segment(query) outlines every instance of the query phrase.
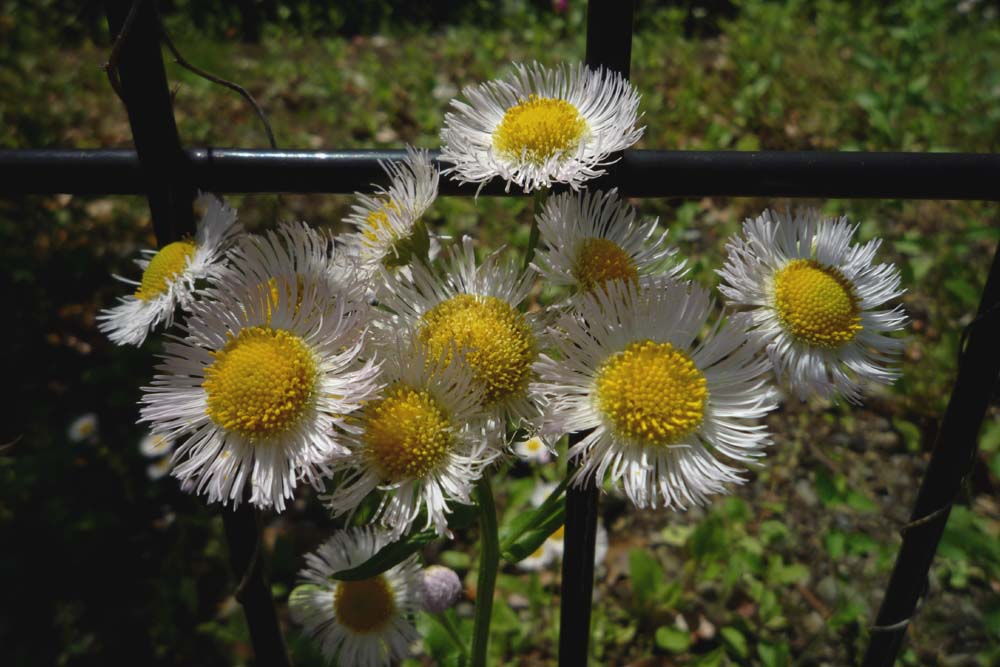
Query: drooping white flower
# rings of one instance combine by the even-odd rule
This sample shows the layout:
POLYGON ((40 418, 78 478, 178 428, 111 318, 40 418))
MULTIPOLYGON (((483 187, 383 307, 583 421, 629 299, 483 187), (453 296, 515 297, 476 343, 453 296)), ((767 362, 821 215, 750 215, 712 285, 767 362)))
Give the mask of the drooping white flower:
POLYGON ((304 632, 317 640, 326 659, 336 664, 363 667, 385 667, 406 657, 410 646, 419 637, 410 619, 420 606, 421 571, 416 555, 412 555, 401 563, 374 578, 356 581, 340 581, 333 578, 334 574, 362 564, 391 542, 387 535, 369 528, 353 528, 336 534, 306 556, 307 565, 299 574, 302 584, 294 589, 289 598, 289 610, 293 620, 304 627, 304 632))
POLYGON ((98 327, 115 344, 141 345, 150 331, 162 323, 166 328, 171 326, 178 307, 188 310, 193 303, 196 281, 210 278, 222 263, 225 253, 242 231, 242 226, 236 222, 236 211, 225 206, 221 200, 212 195, 204 194, 197 199, 196 204, 204 209, 204 214, 197 223, 195 236, 170 243, 157 251, 143 251, 145 258, 135 261, 144 272, 140 282, 117 276, 120 281, 137 286, 135 293, 120 298, 117 306, 104 310, 97 316, 98 327))
POLYGON ((321 478, 329 473, 328 460, 337 453, 346 453, 330 438, 330 432, 377 390, 377 367, 371 359, 362 360, 363 337, 367 306, 351 299, 353 288, 340 286, 322 271, 313 271, 316 238, 308 242, 306 228, 291 226, 265 237, 247 236, 233 252, 230 265, 219 273, 184 325, 185 337, 166 343, 163 361, 142 399, 141 421, 150 422, 152 432, 176 441, 173 475, 213 501, 240 503, 247 488, 252 504, 281 511, 301 479, 319 488, 321 478))
POLYGON ((537 397, 529 393, 529 384, 533 376, 532 365, 539 354, 535 318, 518 310, 518 305, 528 296, 534 276, 532 271, 524 274, 512 263, 502 261, 496 253, 477 266, 472 240, 465 236, 460 247, 455 247, 442 279, 424 265, 413 266, 411 276, 384 273, 384 290, 379 302, 387 310, 379 326, 386 331, 413 331, 418 342, 427 347, 430 358, 444 360, 445 367, 454 362, 466 366, 472 374, 473 385, 482 397, 481 407, 493 421, 488 430, 496 434, 502 433, 509 418, 520 425, 534 423, 538 414, 537 397))
POLYGON ((352 513, 368 494, 376 490, 383 494, 376 516, 388 527, 392 536, 397 537, 408 531, 421 512, 426 512, 425 528, 433 526, 440 535, 450 534, 447 524, 448 504, 456 502, 469 504, 472 487, 499 453, 488 444, 483 432, 481 395, 467 369, 460 363, 448 363, 428 357, 426 348, 412 341, 383 350, 382 374, 379 379, 384 388, 366 401, 359 412, 343 426, 339 441, 351 454, 330 462, 331 469, 345 473, 333 493, 324 498, 335 515, 352 513))
POLYGON ((377 186, 374 195, 356 193, 357 199, 345 221, 358 228, 356 233, 344 235, 349 252, 357 258, 360 269, 372 272, 380 267, 395 268, 408 264, 413 256, 427 256, 431 247, 427 228, 420 218, 437 197, 439 173, 426 150, 419 150, 407 145, 407 156, 403 161, 381 163, 390 180, 388 188, 377 186))
POLYGON ((844 395, 850 402, 860 402, 865 382, 888 384, 899 376, 894 364, 904 342, 887 334, 903 329, 907 319, 901 307, 882 308, 903 293, 899 272, 893 264, 873 264, 880 242, 879 238, 862 245, 850 243, 857 228, 845 219, 823 219, 817 210, 806 210, 794 216, 768 211, 743 223, 743 233, 727 243, 728 260, 719 272, 724 282, 719 288, 730 307, 748 311, 753 321, 755 335, 766 345, 777 377, 798 397, 844 395))
POLYGON ((581 193, 565 192, 549 197, 537 219, 541 243, 534 264, 544 280, 554 285, 566 285, 578 292, 588 292, 614 280, 638 282, 641 277, 653 276, 679 278, 685 271, 684 262, 671 261, 678 250, 666 244, 666 232, 658 232, 656 219, 637 222, 635 208, 620 199, 616 189, 605 192, 589 190, 581 193))
POLYGON ((589 180, 603 174, 613 154, 634 144, 642 136, 643 128, 637 128, 640 94, 619 74, 604 69, 590 70, 582 64, 560 66, 553 69, 534 63, 530 65, 514 64, 514 71, 504 78, 466 87, 461 91, 467 101, 453 100, 441 132, 442 146, 441 161, 455 164, 446 171, 462 182, 484 183, 497 176, 517 185, 527 193, 561 182, 576 190, 589 180))
POLYGON ((626 494, 638 508, 683 507, 704 502, 709 495, 726 491, 726 484, 743 482, 738 464, 756 461, 770 437, 760 419, 777 404, 767 381, 768 363, 747 333, 748 318, 737 315, 716 323, 699 343, 695 341, 708 319, 711 304, 707 291, 695 284, 666 281, 639 286, 620 281, 580 297, 575 312, 565 313, 549 331, 556 355, 543 355, 535 367, 541 380, 535 388, 548 397, 541 434, 558 437, 565 433, 586 432, 582 440, 569 449, 569 456, 580 462, 572 483, 623 483, 626 494))

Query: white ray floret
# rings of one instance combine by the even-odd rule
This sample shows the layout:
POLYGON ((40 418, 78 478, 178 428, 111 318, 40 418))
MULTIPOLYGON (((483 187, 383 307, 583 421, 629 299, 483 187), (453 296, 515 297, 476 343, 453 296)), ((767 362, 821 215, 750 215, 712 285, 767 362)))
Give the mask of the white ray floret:
POLYGON ((542 434, 556 438, 566 433, 587 432, 568 452, 580 462, 572 481, 576 485, 606 481, 624 486, 624 491, 638 508, 684 507, 705 502, 710 495, 725 492, 727 483, 742 483, 740 464, 756 462, 771 439, 760 419, 776 406, 774 393, 767 383, 769 363, 747 334, 748 317, 736 316, 715 323, 700 342, 696 341, 707 320, 711 306, 708 291, 694 284, 663 281, 641 287, 620 281, 578 298, 576 312, 565 313, 549 331, 555 356, 543 355, 535 367, 541 380, 534 388, 547 397, 542 434))
POLYGON ((407 657, 410 645, 420 638, 410 620, 420 606, 421 570, 415 554, 385 572, 370 579, 354 581, 340 581, 333 578, 336 573, 361 565, 392 541, 386 534, 368 527, 340 531, 306 556, 307 566, 299 572, 300 583, 289 596, 289 611, 294 622, 303 626, 305 632, 317 641, 325 658, 333 664, 362 667, 387 667, 407 657))
POLYGON ((548 198, 537 221, 541 245, 535 257, 535 266, 543 278, 551 284, 568 286, 579 292, 591 291, 613 280, 638 282, 640 278, 651 276, 678 278, 685 272, 684 261, 672 261, 678 250, 666 243, 667 233, 658 231, 657 219, 637 222, 635 208, 620 199, 616 189, 605 192, 588 190, 580 193, 565 192, 548 198))
POLYGON ((151 423, 151 431, 176 441, 173 475, 182 481, 182 486, 207 495, 210 502, 241 503, 247 490, 251 504, 281 511, 302 479, 319 488, 321 478, 329 474, 328 459, 338 453, 345 453, 330 437, 331 431, 378 389, 376 364, 362 360, 365 307, 351 300, 349 288, 338 288, 324 274, 305 271, 311 260, 301 255, 312 250, 308 244, 287 244, 282 233, 263 237, 246 237, 232 255, 231 266, 218 273, 215 283, 195 305, 183 328, 187 336, 168 342, 152 386, 145 387, 140 420, 151 423))
POLYGON ((553 69, 534 63, 530 65, 514 64, 514 71, 504 78, 465 87, 462 92, 466 101, 453 100, 441 131, 442 147, 441 160, 455 165, 445 171, 461 182, 484 183, 497 176, 527 192, 561 183, 577 190, 587 181, 605 173, 603 167, 613 162, 611 155, 636 143, 644 130, 636 127, 640 95, 620 74, 601 68, 593 70, 581 64, 560 66, 553 69))
POLYGON ((905 291, 900 287, 900 273, 893 264, 873 264, 880 242, 879 238, 860 245, 851 242, 857 229, 844 218, 824 220, 817 210, 808 210, 792 215, 768 211, 743 223, 743 233, 727 243, 728 260, 718 273, 724 281, 719 288, 730 307, 749 312, 755 328, 753 333, 766 344, 777 378, 802 400, 814 395, 828 397, 841 394, 854 403, 860 402, 865 382, 889 384, 899 376, 894 364, 905 343, 888 335, 903 328, 907 320, 901 306, 883 307, 905 291))
POLYGON ((137 286, 134 293, 120 298, 117 306, 104 310, 97 316, 98 327, 115 345, 141 345, 152 330, 161 324, 171 327, 178 306, 188 311, 195 299, 196 280, 209 279, 222 263, 225 254, 242 231, 242 226, 236 222, 236 211, 224 205, 222 201, 213 195, 204 194, 197 199, 196 204, 204 209, 203 217, 197 222, 195 236, 170 243, 157 251, 143 250, 144 258, 135 261, 144 272, 140 282, 118 276, 114 276, 123 282, 137 286))
POLYGON ((464 237, 460 246, 453 247, 450 259, 445 265, 445 275, 440 279, 425 265, 414 265, 410 275, 383 273, 384 287, 379 303, 387 309, 379 325, 385 331, 412 331, 419 342, 428 347, 430 357, 464 365, 470 368, 474 385, 483 397, 482 407, 492 421, 494 433, 502 433, 509 418, 520 425, 533 423, 539 412, 537 398, 528 391, 532 375, 532 364, 538 356, 538 333, 534 317, 518 311, 518 305, 528 296, 534 277, 534 271, 523 273, 511 262, 501 261, 498 251, 477 266, 472 239, 464 237))
POLYGON ((470 494, 475 483, 500 452, 488 446, 483 430, 481 395, 466 367, 460 363, 447 364, 427 357, 426 348, 410 341, 383 351, 381 382, 384 390, 369 400, 345 427, 339 440, 352 454, 331 462, 332 470, 345 472, 334 492, 325 498, 334 515, 351 514, 371 492, 378 490, 383 496, 375 516, 389 528, 391 536, 397 537, 407 532, 422 512, 426 514, 425 529, 432 525, 439 535, 450 535, 447 523, 450 502, 471 503, 470 494))
POLYGON ((406 146, 406 159, 401 161, 380 163, 390 179, 388 188, 376 185, 374 195, 356 193, 356 201, 345 221, 357 228, 357 232, 344 236, 349 252, 357 258, 360 267, 369 272, 376 271, 379 267, 396 268, 408 264, 413 256, 428 256, 430 241, 427 229, 421 218, 437 197, 439 178, 439 171, 432 161, 428 151, 406 146))

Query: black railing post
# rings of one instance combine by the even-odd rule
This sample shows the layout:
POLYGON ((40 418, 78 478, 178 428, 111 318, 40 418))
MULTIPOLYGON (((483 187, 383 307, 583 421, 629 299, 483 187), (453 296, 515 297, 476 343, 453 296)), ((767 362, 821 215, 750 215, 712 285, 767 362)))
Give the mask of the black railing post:
MULTIPOLYGON (((598 509, 598 496, 601 480, 596 480, 582 487, 569 486, 566 492, 565 545, 561 581, 559 649, 559 667, 581 667, 587 664, 590 640, 590 627, 594 581, 594 563, 598 509)), ((631 51, 634 5, 633 1, 591 0, 588 4, 586 53, 586 65, 590 68, 604 67, 628 77, 630 72, 631 51)), ((570 447, 581 438, 581 434, 571 434, 570 447)), ((571 474, 576 465, 569 460, 567 474, 571 474)))
MULTIPOLYGON (((128 115, 158 244, 162 246, 195 231, 192 203, 195 191, 187 158, 179 139, 160 46, 160 27, 153 0, 107 0, 105 4, 111 34, 117 42, 119 33, 124 33, 109 65, 128 115)), ((289 662, 269 587, 264 577, 264 559, 261 550, 257 510, 245 502, 236 510, 223 509, 222 514, 230 555, 230 565, 240 581, 237 596, 245 611, 257 662, 270 667, 286 667, 289 662)))
POLYGON ((927 577, 950 512, 963 480, 972 468, 977 448, 978 434, 995 384, 1000 372, 1000 246, 999 244, 981 298, 976 318, 967 330, 967 344, 961 353, 957 377, 909 522, 902 531, 903 539, 863 661, 863 667, 891 667, 900 649, 907 628, 914 615, 920 597, 926 593, 927 577))

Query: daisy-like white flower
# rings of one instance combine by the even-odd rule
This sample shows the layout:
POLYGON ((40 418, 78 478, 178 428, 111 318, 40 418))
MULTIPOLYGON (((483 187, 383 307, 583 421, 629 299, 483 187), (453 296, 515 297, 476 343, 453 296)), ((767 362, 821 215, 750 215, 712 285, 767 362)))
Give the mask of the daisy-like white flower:
POLYGON ((640 94, 619 74, 604 69, 590 70, 582 64, 560 66, 554 70, 535 63, 528 66, 515 63, 513 72, 505 78, 467 87, 461 92, 468 102, 452 100, 453 111, 446 113, 441 133, 442 147, 441 160, 455 164, 445 172, 453 172, 459 181, 484 183, 496 176, 521 187, 526 193, 561 182, 576 190, 589 180, 605 173, 603 167, 612 162, 611 155, 632 145, 642 136, 643 128, 637 128, 640 94))
POLYGON ((549 545, 547 540, 541 545, 531 554, 519 561, 515 564, 518 569, 525 571, 536 571, 543 570, 555 561, 556 555, 549 545))
POLYGON ((538 414, 537 397, 527 391, 533 375, 532 366, 538 355, 538 335, 533 318, 519 311, 517 306, 528 296, 533 278, 531 272, 522 275, 519 268, 493 254, 477 267, 472 240, 465 236, 460 247, 455 248, 443 280, 434 275, 425 265, 412 266, 412 277, 384 273, 384 292, 380 302, 390 313, 381 324, 385 330, 412 330, 417 340, 428 348, 430 359, 443 359, 445 368, 455 361, 471 369, 474 386, 482 397, 482 407, 493 422, 492 431, 502 431, 508 418, 520 423, 533 423, 538 414))
POLYGON ((316 639, 326 659, 343 666, 382 667, 403 659, 408 655, 410 645, 420 637, 409 619, 420 607, 421 570, 415 554, 374 578, 356 581, 340 581, 333 578, 333 574, 362 564, 391 542, 387 535, 369 528, 353 528, 336 534, 306 556, 307 566, 298 574, 303 584, 295 588, 289 598, 289 610, 294 621, 304 627, 304 631, 316 639))
POLYGON ((146 470, 148 478, 152 481, 156 481, 166 476, 170 472, 172 464, 168 457, 162 457, 147 466, 146 470))
POLYGON ((337 288, 325 275, 309 271, 311 246, 295 234, 245 238, 232 254, 230 266, 218 273, 215 283, 195 305, 184 327, 187 336, 168 342, 152 386, 144 388, 140 421, 152 423, 151 432, 176 440, 173 475, 182 481, 182 486, 207 494, 210 502, 240 503, 248 486, 251 504, 282 510, 301 478, 319 488, 321 477, 329 473, 328 458, 342 451, 330 437, 331 430, 374 393, 378 369, 372 361, 361 362, 365 308, 351 300, 348 287, 337 288))
POLYGON ((67 436, 71 442, 77 443, 92 439, 96 437, 98 428, 98 419, 96 413, 85 413, 74 420, 67 429, 67 436))
POLYGON ((177 307, 189 309, 194 301, 196 280, 210 278, 221 263, 225 253, 243 229, 236 221, 236 211, 227 207, 216 196, 204 194, 197 199, 196 205, 203 208, 204 214, 197 224, 195 237, 172 242, 157 251, 143 251, 145 257, 135 261, 144 272, 140 283, 117 275, 118 280, 137 286, 133 294, 119 298, 119 305, 102 311, 97 317, 98 327, 116 345, 141 345, 150 331, 162 323, 166 327, 171 327, 177 307))
POLYGON ((774 393, 767 384, 769 364, 747 332, 748 318, 739 315, 714 325, 699 344, 695 340, 707 321, 711 305, 708 291, 694 284, 663 281, 640 287, 628 282, 618 282, 579 298, 576 312, 565 313, 550 331, 556 357, 542 356, 536 367, 541 380, 536 389, 548 397, 541 434, 587 433, 568 453, 580 462, 572 481, 576 485, 623 481, 625 492, 638 508, 677 507, 703 503, 709 495, 726 491, 726 483, 741 483, 740 469, 726 462, 748 463, 763 455, 762 449, 770 440, 761 418, 776 406, 774 393))
POLYGON ((156 458, 164 456, 170 453, 173 448, 173 441, 161 434, 148 433, 140 442, 138 447, 141 454, 148 458, 156 458))
POLYGON ((678 250, 666 244, 666 232, 658 232, 656 219, 636 223, 636 209, 620 199, 616 189, 606 191, 565 192, 548 198, 537 221, 542 246, 537 253, 535 266, 544 279, 553 284, 569 286, 580 292, 592 291, 610 281, 625 281, 638 282, 641 277, 653 275, 676 278, 684 273, 684 262, 670 262, 678 250))
POLYGON ((777 377, 801 400, 813 395, 828 397, 840 393, 853 403, 860 402, 864 382, 887 384, 899 376, 892 364, 905 343, 887 335, 904 327, 907 319, 901 307, 883 308, 885 304, 901 295, 900 274, 894 265, 872 263, 881 241, 877 239, 860 246, 850 242, 857 228, 845 219, 823 219, 817 210, 807 210, 794 216, 766 211, 759 217, 744 221, 742 236, 735 237, 727 244, 728 260, 719 272, 724 282, 719 288, 730 307, 750 311, 756 335, 765 343, 777 377))
POLYGON ((384 494, 376 515, 389 527, 391 536, 398 537, 407 531, 422 511, 426 512, 426 527, 433 525, 440 536, 448 534, 447 517, 449 502, 471 503, 470 493, 475 482, 499 453, 488 446, 483 431, 480 394, 465 366, 459 363, 445 364, 427 357, 426 347, 410 341, 385 352, 380 380, 385 388, 365 403, 356 416, 345 424, 340 441, 352 454, 330 462, 334 471, 346 471, 333 493, 325 498, 335 515, 352 513, 367 495, 377 489, 384 494))
POLYGON ((525 440, 515 443, 514 448, 515 454, 522 459, 529 462, 546 463, 551 459, 551 452, 543 440, 536 435, 525 440))
POLYGON ((357 258, 361 267, 370 271, 382 266, 394 268, 409 264, 413 257, 428 256, 430 241, 427 228, 420 218, 437 197, 439 173, 426 150, 419 150, 407 145, 407 157, 401 162, 383 162, 382 166, 391 180, 387 189, 377 185, 374 196, 356 192, 357 201, 345 221, 357 227, 358 232, 346 236, 348 247, 357 258))

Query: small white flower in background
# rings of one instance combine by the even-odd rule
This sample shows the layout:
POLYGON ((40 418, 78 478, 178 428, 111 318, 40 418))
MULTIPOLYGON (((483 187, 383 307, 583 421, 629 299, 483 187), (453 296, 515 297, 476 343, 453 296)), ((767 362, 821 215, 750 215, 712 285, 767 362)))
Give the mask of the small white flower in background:
POLYGON ((527 193, 562 182, 577 190, 587 181, 605 173, 603 167, 611 163, 611 155, 637 143, 644 130, 636 127, 640 94, 619 74, 604 69, 590 70, 582 64, 551 69, 534 62, 530 65, 514 64, 514 71, 504 78, 466 87, 461 91, 467 102, 453 100, 441 131, 442 149, 440 160, 455 164, 444 172, 462 182, 484 183, 497 176, 517 185, 527 193))
POLYGON ((162 323, 166 327, 171 327, 177 307, 189 310, 195 299, 196 281, 210 278, 221 264, 225 253, 242 230, 242 226, 236 222, 237 213, 213 195, 204 194, 194 203, 205 210, 202 217, 197 223, 195 236, 170 243, 157 251, 142 251, 146 257, 136 261, 144 274, 139 282, 116 276, 121 281, 136 286, 135 293, 119 298, 119 305, 103 310, 97 317, 98 327, 116 345, 141 345, 151 330, 162 323))
POLYGON ((845 219, 823 219, 817 210, 807 210, 794 216, 766 211, 759 217, 743 222, 743 235, 732 238, 727 245, 728 260, 718 273, 724 281, 719 288, 730 307, 750 312, 756 336, 766 345, 777 377, 801 400, 814 395, 826 397, 842 394, 853 404, 861 401, 864 382, 889 384, 900 375, 892 365, 905 343, 888 335, 903 328, 908 320, 901 307, 881 308, 902 294, 899 271, 894 265, 872 263, 881 241, 877 239, 860 246, 850 243, 857 229, 845 219))
POLYGON ((368 312, 366 304, 351 300, 351 287, 338 287, 324 271, 311 271, 317 245, 325 248, 328 243, 305 227, 291 226, 266 237, 244 236, 226 269, 220 271, 183 326, 185 337, 166 343, 163 358, 151 386, 145 387, 140 421, 151 423, 151 431, 177 441, 173 473, 186 489, 188 480, 196 480, 196 493, 207 495, 210 502, 240 504, 248 487, 252 505, 282 511, 301 480, 320 488, 332 455, 348 453, 331 440, 330 431, 376 392, 378 367, 370 360, 364 362, 362 333, 368 312))
POLYGON ((550 547, 547 541, 536 549, 533 553, 516 563, 516 568, 526 571, 538 571, 546 568, 555 561, 555 553, 550 547))
POLYGON ((528 297, 534 278, 534 271, 523 273, 514 263, 501 261, 496 252, 477 266, 472 239, 464 237, 460 246, 453 246, 443 281, 423 265, 413 266, 411 276, 383 273, 384 287, 379 304, 386 309, 379 322, 380 329, 392 337, 395 331, 413 331, 418 342, 428 348, 430 358, 444 359, 446 367, 454 361, 472 372, 473 384, 482 396, 482 408, 491 421, 486 430, 495 437, 504 432, 508 419, 518 425, 536 422, 539 412, 537 397, 528 391, 533 376, 532 365, 538 355, 538 334, 534 316, 523 313, 517 307, 528 297))
POLYGON ((67 429, 67 437, 72 442, 81 442, 95 438, 97 434, 98 426, 98 419, 96 413, 85 413, 74 420, 67 429))
POLYGON ((150 480, 155 481, 160 479, 167 475, 171 471, 172 465, 171 461, 169 457, 163 457, 148 465, 146 469, 147 476, 150 480))
POLYGON ((155 458, 167 455, 173 450, 173 441, 169 438, 161 434, 152 433, 148 433, 140 442, 138 447, 141 454, 148 458, 155 458))
MULTIPOLYGON (((564 553, 565 526, 560 526, 550 535, 546 539, 542 546, 547 552, 551 559, 561 559, 564 553)), ((535 487, 529 500, 534 507, 540 507, 558 486, 558 482, 540 482, 535 487)), ((602 522, 598 519, 595 546, 595 563, 600 564, 605 558, 608 547, 608 536, 602 522)), ((537 562, 543 562, 541 558, 537 562)))
POLYGON ((381 348, 382 372, 378 379, 384 388, 368 400, 333 438, 351 454, 329 461, 330 470, 347 472, 334 491, 324 499, 335 515, 350 514, 360 506, 364 498, 376 489, 384 495, 375 515, 389 528, 392 538, 406 533, 420 513, 426 511, 426 528, 433 525, 439 535, 450 535, 447 523, 448 504, 452 502, 469 503, 473 486, 488 465, 499 455, 499 451, 490 447, 483 433, 483 415, 480 407, 481 395, 467 369, 460 363, 447 364, 428 356, 426 349, 410 340, 381 348))
POLYGON ((442 613, 453 606, 461 598, 463 587, 460 579, 454 571, 441 565, 433 565, 424 569, 421 575, 421 583, 419 594, 422 608, 426 611, 432 613, 442 613))
POLYGON ((591 190, 580 193, 566 192, 549 197, 537 219, 541 244, 535 257, 535 265, 544 280, 551 284, 571 286, 576 292, 589 292, 613 280, 637 282, 643 277, 655 274, 660 277, 679 278, 685 271, 685 262, 672 260, 678 251, 666 243, 667 234, 658 230, 656 219, 636 223, 637 210, 619 197, 616 189, 605 192, 591 190))
POLYGON ((537 507, 541 506, 545 501, 559 485, 559 482, 537 482, 530 498, 532 506, 537 507))
POLYGON ((557 357, 542 356, 535 368, 541 380, 532 388, 548 397, 541 434, 557 438, 568 432, 590 432, 568 452, 579 464, 572 484, 602 484, 607 476, 613 484, 623 483, 627 495, 638 508, 680 508, 705 502, 709 495, 726 492, 726 483, 742 483, 741 468, 728 464, 756 462, 770 440, 761 419, 776 406, 774 393, 767 383, 769 364, 747 332, 748 317, 735 315, 713 325, 699 344, 696 339, 706 325, 711 308, 708 291, 694 284, 668 281, 637 288, 633 283, 617 282, 578 298, 576 311, 563 314, 549 332, 557 357))
POLYGON ((517 442, 514 447, 515 454, 522 459, 530 462, 545 463, 551 460, 552 455, 549 448, 540 437, 535 436, 526 440, 517 442))
POLYGON ((362 564, 390 542, 387 535, 369 528, 352 528, 337 533, 305 557, 307 565, 298 575, 302 583, 293 590, 289 598, 289 610, 293 621, 304 626, 304 632, 317 640, 326 659, 345 666, 372 667, 386 667, 407 657, 410 645, 420 638, 410 620, 421 604, 422 571, 415 554, 380 575, 370 579, 357 581, 340 581, 333 578, 333 574, 362 564))
POLYGON ((426 227, 420 218, 437 197, 439 173, 426 150, 419 150, 407 145, 407 157, 402 161, 381 163, 391 181, 387 189, 377 185, 375 195, 356 193, 357 200, 345 221, 359 229, 356 233, 345 235, 349 252, 357 257, 360 268, 370 272, 382 267, 397 268, 410 263, 412 256, 428 256, 430 241, 426 227))

